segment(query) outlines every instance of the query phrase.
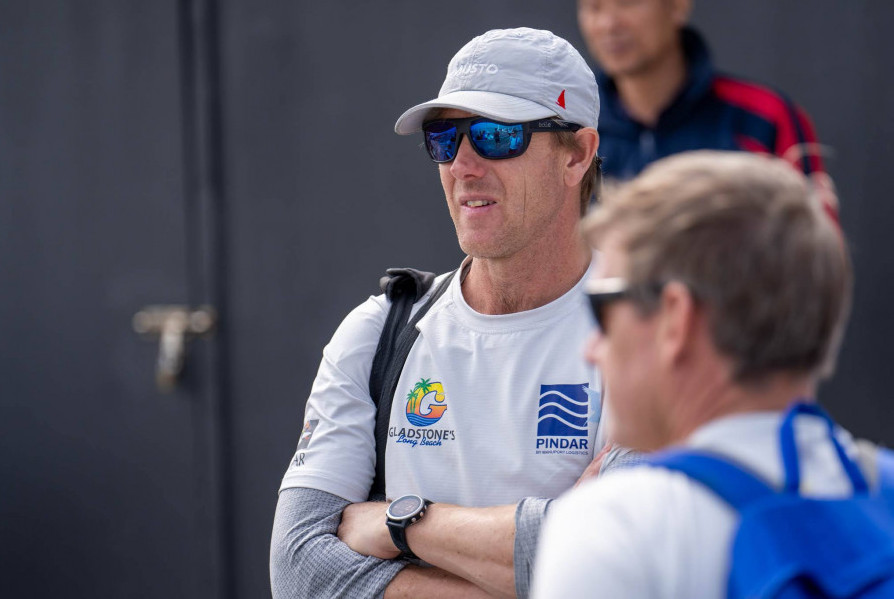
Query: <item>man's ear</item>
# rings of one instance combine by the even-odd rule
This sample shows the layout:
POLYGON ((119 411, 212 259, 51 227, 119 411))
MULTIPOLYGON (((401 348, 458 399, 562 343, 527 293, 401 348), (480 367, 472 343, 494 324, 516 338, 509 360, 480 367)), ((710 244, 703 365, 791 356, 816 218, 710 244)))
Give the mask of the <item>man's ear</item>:
POLYGON ((577 185, 580 183, 591 164, 598 148, 599 144, 599 135, 595 128, 587 127, 575 132, 576 144, 574 149, 569 152, 568 159, 565 164, 565 184, 570 187, 577 185))
POLYGON ((672 281, 664 286, 660 300, 659 309, 660 318, 657 341, 659 345, 659 359, 664 366, 671 367, 679 362, 693 346, 697 332, 697 313, 698 307, 689 289, 680 282, 672 281))

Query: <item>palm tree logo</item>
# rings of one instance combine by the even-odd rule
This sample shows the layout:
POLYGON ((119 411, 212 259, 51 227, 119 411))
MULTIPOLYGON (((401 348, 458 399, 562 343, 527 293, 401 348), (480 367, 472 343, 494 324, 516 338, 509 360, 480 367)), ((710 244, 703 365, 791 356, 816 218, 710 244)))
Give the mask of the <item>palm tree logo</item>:
POLYGON ((447 408, 443 386, 440 382, 432 382, 431 379, 421 378, 411 389, 407 395, 406 415, 410 423, 416 426, 428 426, 440 420, 447 408), (422 410, 423 399, 431 393, 435 394, 433 402, 423 414, 422 410))

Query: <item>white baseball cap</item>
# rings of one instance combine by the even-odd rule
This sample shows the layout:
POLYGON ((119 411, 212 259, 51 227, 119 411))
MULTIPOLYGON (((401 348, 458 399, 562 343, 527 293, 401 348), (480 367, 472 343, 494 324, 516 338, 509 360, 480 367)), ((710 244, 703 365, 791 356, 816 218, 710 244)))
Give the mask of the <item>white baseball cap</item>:
POLYGON ((586 127, 596 128, 600 106, 595 76, 582 57, 570 43, 548 31, 528 28, 490 30, 468 42, 449 62, 446 78, 436 99, 411 107, 399 117, 395 125, 395 133, 406 135, 419 131, 430 110, 434 108, 453 108, 505 122, 522 122, 554 117, 586 127))

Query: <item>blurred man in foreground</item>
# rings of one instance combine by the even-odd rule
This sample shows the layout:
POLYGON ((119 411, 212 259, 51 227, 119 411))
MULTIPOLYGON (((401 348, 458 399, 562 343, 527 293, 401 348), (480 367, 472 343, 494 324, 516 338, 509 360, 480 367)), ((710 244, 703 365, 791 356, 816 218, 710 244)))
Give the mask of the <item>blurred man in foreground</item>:
MULTIPOLYGON (((672 445, 701 452, 720 457, 727 468, 711 482, 673 470, 670 452, 649 458, 657 464, 625 470, 585 483, 554 504, 544 526, 535 573, 534 597, 691 598, 726 597, 729 571, 773 553, 777 542, 730 556, 740 517, 723 485, 747 471, 772 500, 801 501, 799 494, 837 498, 864 493, 877 468, 860 468, 849 458, 857 453, 851 436, 830 422, 814 402, 819 381, 831 373, 850 302, 852 273, 848 253, 838 230, 809 197, 806 179, 780 160, 751 154, 701 151, 657 161, 635 180, 604 196, 604 203, 584 221, 586 236, 603 252, 599 274, 588 283, 589 298, 601 330, 591 341, 587 354, 606 376, 608 402, 614 416, 610 433, 620 444, 648 452, 672 445)), ((859 526, 806 546, 803 563, 822 575, 855 577, 861 546, 879 527, 871 525, 863 536, 859 526), (850 543, 859 546, 847 565, 823 568, 820 550, 831 554, 850 543)), ((786 530, 780 524, 798 519, 787 515, 770 527, 800 543, 802 534, 833 530, 832 519, 786 530)), ((887 553, 870 556, 882 577, 891 576, 894 554, 889 531, 878 536, 887 553)), ((759 566, 744 579, 746 586, 777 572, 770 566, 759 566)))

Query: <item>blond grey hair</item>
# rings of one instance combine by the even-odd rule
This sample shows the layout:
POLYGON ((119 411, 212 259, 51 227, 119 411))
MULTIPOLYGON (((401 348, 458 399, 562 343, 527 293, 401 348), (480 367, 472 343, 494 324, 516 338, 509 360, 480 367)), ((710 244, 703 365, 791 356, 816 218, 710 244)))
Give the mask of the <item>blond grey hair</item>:
MULTIPOLYGON (((655 163, 633 181, 604 192, 603 205, 591 212, 582 225, 588 240, 595 245, 609 232, 617 233, 628 259, 628 284, 643 289, 655 284, 678 280, 687 286, 698 304, 706 308, 713 342, 718 351, 733 361, 733 379, 741 383, 758 382, 775 373, 790 372, 821 378, 831 375, 849 311, 853 273, 843 234, 810 195, 806 179, 782 160, 754 154, 700 151, 681 154, 655 163)), ((657 308, 659 296, 653 293, 637 300, 644 314, 657 308)))

